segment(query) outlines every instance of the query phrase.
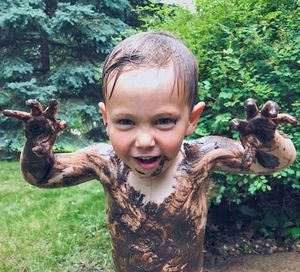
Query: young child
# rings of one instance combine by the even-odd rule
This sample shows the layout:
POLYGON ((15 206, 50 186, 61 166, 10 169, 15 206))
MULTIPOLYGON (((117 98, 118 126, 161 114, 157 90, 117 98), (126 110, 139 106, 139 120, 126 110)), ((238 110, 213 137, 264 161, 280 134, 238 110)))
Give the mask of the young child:
POLYGON ((248 99, 245 104, 247 121, 233 119, 229 125, 240 132, 241 142, 215 136, 207 137, 191 141, 184 141, 184 137, 192 134, 205 105, 203 102, 196 103, 197 96, 198 66, 193 54, 178 40, 168 33, 155 31, 135 35, 125 40, 115 47, 104 64, 103 79, 103 93, 104 101, 99 106, 111 145, 102 143, 88 147, 73 153, 63 154, 53 154, 51 150, 56 138, 57 133, 66 127, 64 122, 56 120, 57 103, 52 99, 45 111, 37 100, 27 100, 27 104, 31 109, 30 113, 8 110, 4 110, 3 114, 21 119, 24 123, 27 139, 21 157, 21 167, 25 180, 34 185, 43 188, 54 188, 74 185, 94 179, 99 179, 105 189, 106 194, 108 227, 111 237, 115 270, 123 272, 152 271, 177 271, 198 272, 203 270, 203 244, 207 213, 207 177, 214 171, 223 171, 243 173, 267 174, 282 170, 295 160, 296 151, 291 141, 283 134, 276 130, 277 124, 284 123, 296 124, 296 119, 286 114, 278 114, 278 105, 270 101, 259 111, 253 99, 248 99))

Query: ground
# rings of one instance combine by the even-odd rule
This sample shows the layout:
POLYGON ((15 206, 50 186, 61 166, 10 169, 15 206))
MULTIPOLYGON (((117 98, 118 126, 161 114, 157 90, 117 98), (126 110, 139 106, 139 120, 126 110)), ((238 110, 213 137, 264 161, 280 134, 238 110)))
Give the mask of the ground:
POLYGON ((300 254, 296 252, 292 252, 288 253, 278 253, 270 255, 254 255, 240 256, 229 260, 223 264, 208 268, 203 272, 300 272, 300 254))
MULTIPOLYGON (((23 181, 20 174, 18 161, 10 162, 0 161, 0 272, 23 271, 49 271, 58 272, 62 271, 83 272, 91 271, 106 272, 112 272, 110 245, 105 217, 104 192, 97 180, 70 188, 51 190, 43 190, 32 186, 23 181)), ((222 227, 210 218, 207 228, 206 241, 205 264, 209 272, 300 272, 300 240, 289 243, 275 239, 265 238, 250 231, 239 233, 234 230, 234 223, 231 229, 222 227), (252 253, 252 255, 243 256, 248 253, 252 253)), ((300 207, 293 202, 293 207, 300 207)), ((213 216, 213 208, 209 212, 213 216)), ((236 218, 231 219, 236 223, 236 218)))

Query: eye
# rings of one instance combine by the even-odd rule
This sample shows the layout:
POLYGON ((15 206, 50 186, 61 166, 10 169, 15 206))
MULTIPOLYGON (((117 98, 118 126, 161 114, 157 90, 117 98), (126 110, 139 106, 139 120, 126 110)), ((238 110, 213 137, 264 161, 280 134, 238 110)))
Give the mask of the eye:
POLYGON ((134 122, 132 120, 128 119, 121 119, 117 121, 117 124, 121 126, 130 126, 134 125, 134 122))
POLYGON ((155 121, 155 125, 160 126, 158 127, 168 128, 173 126, 177 124, 176 123, 177 120, 170 118, 159 118, 159 119, 155 121))

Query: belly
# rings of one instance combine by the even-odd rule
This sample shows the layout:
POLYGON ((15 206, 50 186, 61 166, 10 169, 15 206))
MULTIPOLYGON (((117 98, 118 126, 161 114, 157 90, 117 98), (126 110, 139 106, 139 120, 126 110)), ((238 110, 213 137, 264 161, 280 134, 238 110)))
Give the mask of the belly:
POLYGON ((189 231, 184 231, 184 227, 180 224, 173 224, 172 228, 167 227, 165 223, 164 225, 153 224, 153 222, 148 222, 139 229, 134 232, 124 226, 116 225, 112 232, 113 258, 116 271, 125 272, 125 271, 132 272, 158 272, 163 271, 167 272, 171 271, 186 272, 198 272, 202 270, 203 262, 203 246, 204 230, 198 235, 189 231))

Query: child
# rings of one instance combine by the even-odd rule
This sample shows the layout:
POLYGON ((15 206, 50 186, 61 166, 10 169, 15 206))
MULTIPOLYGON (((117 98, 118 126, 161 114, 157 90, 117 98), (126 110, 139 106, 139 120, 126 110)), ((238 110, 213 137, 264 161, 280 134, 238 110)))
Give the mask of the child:
POLYGON ((45 111, 37 100, 28 100, 27 104, 31 109, 30 113, 7 110, 2 111, 5 115, 23 119, 27 139, 21 157, 21 167, 25 180, 34 185, 43 188, 53 188, 71 186, 97 178, 103 184, 106 193, 108 226, 112 241, 115 271, 130 272, 143 271, 177 271, 198 272, 203 270, 203 244, 207 213, 207 178, 212 171, 223 171, 243 173, 267 174, 282 170, 295 160, 295 149, 291 141, 284 135, 276 130, 277 124, 284 123, 296 124, 296 119, 286 114, 278 114, 278 105, 270 101, 259 111, 253 99, 248 99, 245 104, 247 121, 235 119, 230 123, 232 128, 240 132, 241 142, 215 136, 207 137, 191 141, 184 141, 184 137, 192 134, 205 105, 203 102, 196 103, 197 96, 198 66, 193 54, 178 40, 168 33, 155 31, 135 35, 125 40, 116 46, 105 62, 103 74, 103 92, 104 102, 99 104, 103 119, 111 144, 97 144, 70 154, 53 154, 51 150, 56 138, 57 133, 66 127, 64 122, 56 120, 57 103, 52 99, 45 111))

